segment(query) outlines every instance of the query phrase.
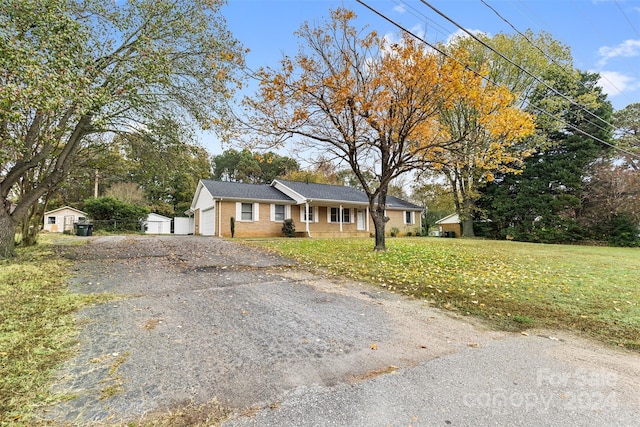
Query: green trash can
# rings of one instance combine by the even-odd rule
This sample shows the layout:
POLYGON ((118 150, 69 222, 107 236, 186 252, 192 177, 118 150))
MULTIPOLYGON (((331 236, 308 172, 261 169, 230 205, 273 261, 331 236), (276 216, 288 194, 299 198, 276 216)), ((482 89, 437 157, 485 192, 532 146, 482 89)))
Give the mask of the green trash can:
POLYGON ((76 235, 79 236, 86 236, 88 235, 89 225, 87 224, 79 223, 77 224, 77 228, 76 235))

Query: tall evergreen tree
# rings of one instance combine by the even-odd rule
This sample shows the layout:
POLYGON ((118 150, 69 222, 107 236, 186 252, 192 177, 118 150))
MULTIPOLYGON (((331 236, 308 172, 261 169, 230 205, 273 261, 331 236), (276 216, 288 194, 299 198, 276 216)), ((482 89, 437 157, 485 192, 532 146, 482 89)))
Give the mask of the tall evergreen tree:
POLYGON ((553 67, 544 77, 548 85, 540 85, 531 100, 533 110, 539 113, 537 123, 540 145, 534 155, 525 160, 525 168, 521 174, 504 174, 485 187, 481 203, 487 216, 492 222, 502 237, 511 236, 518 240, 541 242, 566 242, 581 239, 584 235, 576 220, 581 207, 581 201, 590 169, 598 160, 607 156, 607 146, 600 141, 609 142, 612 136, 611 127, 606 123, 611 120, 612 108, 601 88, 597 86, 598 74, 577 71, 571 72, 553 67))

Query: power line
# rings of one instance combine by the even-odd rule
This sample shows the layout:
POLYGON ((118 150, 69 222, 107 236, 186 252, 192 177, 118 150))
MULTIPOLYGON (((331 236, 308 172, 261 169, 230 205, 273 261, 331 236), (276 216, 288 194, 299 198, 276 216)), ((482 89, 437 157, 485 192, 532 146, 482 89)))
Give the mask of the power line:
MULTIPOLYGON (((565 67, 557 62, 557 61, 538 46, 523 33, 519 30, 506 18, 501 14, 492 6, 484 0, 479 0, 495 14, 528 42, 528 43, 539 51, 548 59, 557 66, 570 77, 573 78, 565 68, 565 67)), ((610 81, 604 76, 601 75, 601 77, 608 81, 610 85, 620 92, 622 92, 610 81)), ((580 80, 575 80, 579 83, 586 88, 586 86, 584 82, 580 80)))
POLYGON ((624 11, 620 5, 617 0, 614 0, 614 2, 630 26, 638 37, 640 37, 640 33, 636 28, 632 22, 624 11))
MULTIPOLYGON (((578 107, 593 117, 601 121, 610 127, 614 127, 613 125, 584 107, 583 105, 579 104, 567 96, 563 94, 518 64, 517 64, 487 43, 479 38, 445 14, 433 6, 425 0, 419 0, 424 4, 441 16, 456 26, 482 45, 496 54, 534 79, 539 83, 543 85, 572 104, 573 105, 578 107)), ((607 130, 595 124, 594 125, 602 130, 607 130)))
MULTIPOLYGON (((527 5, 526 0, 507 0, 512 6, 515 9, 519 12, 520 16, 528 21, 540 30, 550 32, 548 33, 553 33, 554 28, 540 16, 536 12, 536 10, 531 8, 527 5), (517 6, 515 2, 519 3, 517 6)), ((620 95, 627 99, 628 103, 634 103, 624 90, 620 90, 612 80, 608 77, 606 72, 604 73, 599 73, 601 80, 605 81, 610 87, 616 91, 616 95, 620 95)), ((584 55, 579 55, 583 52, 577 51, 572 51, 572 56, 575 58, 578 54, 584 62, 586 59, 584 55)), ((584 15, 583 18, 590 22, 584 15)), ((604 37, 600 37, 604 40, 604 37)))
MULTIPOLYGON (((461 65, 467 70, 471 72, 497 87, 501 86, 491 79, 483 75, 471 67, 470 66, 425 40, 392 19, 388 17, 363 1, 364 0, 355 0, 360 4, 369 10, 409 35, 433 49, 442 55, 456 62, 461 65)), ((640 158, 637 154, 623 149, 586 132, 545 110, 532 104, 529 104, 535 109, 562 123, 568 127, 604 145, 635 158, 640 158)), ((558 92, 554 89, 553 89, 556 93, 558 92)))

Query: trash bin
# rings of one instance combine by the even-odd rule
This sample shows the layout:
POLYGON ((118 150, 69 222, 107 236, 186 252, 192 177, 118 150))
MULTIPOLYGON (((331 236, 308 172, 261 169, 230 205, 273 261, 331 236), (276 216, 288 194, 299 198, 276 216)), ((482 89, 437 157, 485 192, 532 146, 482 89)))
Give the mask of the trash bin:
POLYGON ((89 224, 78 223, 77 226, 76 236, 88 236, 89 224))
POLYGON ((87 224, 87 236, 92 236, 92 234, 93 224, 87 224))

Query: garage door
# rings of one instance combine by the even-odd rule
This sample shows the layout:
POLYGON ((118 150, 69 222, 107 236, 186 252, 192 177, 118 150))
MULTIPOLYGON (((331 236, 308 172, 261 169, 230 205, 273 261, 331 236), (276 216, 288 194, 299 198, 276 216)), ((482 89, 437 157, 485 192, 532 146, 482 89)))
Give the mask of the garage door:
POLYGON ((206 236, 211 236, 215 235, 215 210, 213 206, 209 209, 201 211, 200 226, 200 231, 201 235, 206 236))

